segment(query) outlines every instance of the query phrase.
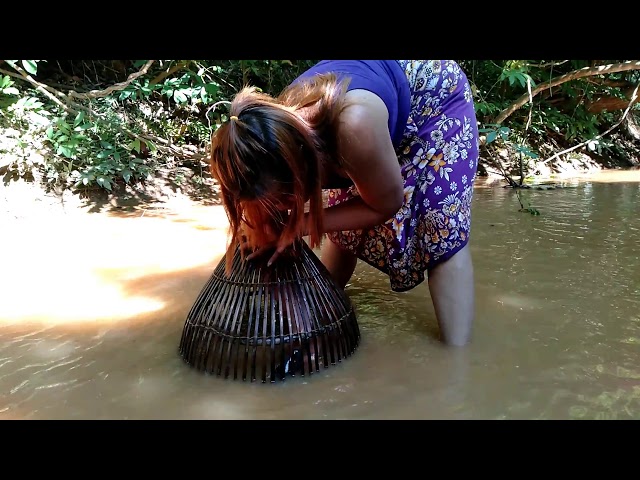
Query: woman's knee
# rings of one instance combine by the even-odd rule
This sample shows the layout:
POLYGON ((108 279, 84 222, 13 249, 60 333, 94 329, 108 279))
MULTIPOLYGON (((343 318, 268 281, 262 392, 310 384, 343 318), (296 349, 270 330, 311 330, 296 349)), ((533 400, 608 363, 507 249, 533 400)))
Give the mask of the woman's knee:
POLYGON ((321 260, 331 275, 338 283, 343 289, 351 277, 357 263, 357 257, 347 250, 340 247, 329 239, 325 239, 322 247, 321 256, 321 260))

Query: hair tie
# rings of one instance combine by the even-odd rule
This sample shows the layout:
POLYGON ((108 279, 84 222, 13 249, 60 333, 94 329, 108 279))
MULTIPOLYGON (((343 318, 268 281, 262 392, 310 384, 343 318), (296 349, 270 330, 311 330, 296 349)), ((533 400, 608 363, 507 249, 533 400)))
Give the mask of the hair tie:
POLYGON ((238 121, 238 117, 234 115, 232 115, 231 117, 230 115, 230 120, 234 121, 238 121))

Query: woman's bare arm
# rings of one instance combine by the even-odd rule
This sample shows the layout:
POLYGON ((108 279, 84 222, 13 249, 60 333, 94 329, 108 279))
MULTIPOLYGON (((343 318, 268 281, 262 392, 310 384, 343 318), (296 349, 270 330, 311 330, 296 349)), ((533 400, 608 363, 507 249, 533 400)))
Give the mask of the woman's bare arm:
POLYGON ((386 107, 380 98, 368 91, 356 90, 349 93, 354 104, 348 107, 343 113, 340 143, 342 155, 345 160, 347 173, 354 183, 360 196, 332 207, 325 209, 324 231, 329 232, 370 228, 386 221, 396 213, 402 205, 404 197, 403 181, 398 160, 389 133, 387 124, 388 114, 386 107))
MULTIPOLYGON (((404 186, 400 168, 388 129, 388 112, 382 100, 370 91, 355 90, 348 93, 348 100, 354 103, 346 108, 341 117, 340 138, 339 142, 342 156, 346 165, 346 172, 359 192, 360 196, 349 200, 324 210, 324 233, 340 231, 366 229, 385 222, 393 216, 401 207, 404 199, 404 186)), ((279 245, 268 262, 269 266, 287 246, 279 245)), ((248 256, 248 260, 262 253, 258 251, 248 256)), ((302 236, 308 235, 308 229, 304 228, 302 236)))

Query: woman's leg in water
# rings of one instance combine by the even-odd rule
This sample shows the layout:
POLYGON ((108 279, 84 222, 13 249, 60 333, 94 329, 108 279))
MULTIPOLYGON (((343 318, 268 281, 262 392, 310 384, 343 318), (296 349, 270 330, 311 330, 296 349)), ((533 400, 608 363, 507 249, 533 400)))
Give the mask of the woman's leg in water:
POLYGON ((344 289, 355 269, 357 262, 357 257, 346 250, 339 247, 331 240, 325 239, 321 248, 321 260, 339 286, 344 289))
MULTIPOLYGON (((475 294, 473 265, 469 246, 468 244, 453 256, 435 267, 429 272, 428 279, 429 288, 441 334, 442 341, 448 345, 462 346, 470 342, 475 311, 475 294), (457 287, 451 289, 452 284, 457 287)), ((321 254, 321 260, 341 288, 345 288, 355 269, 357 258, 348 251, 337 246, 332 241, 328 240, 323 243, 321 254)))
MULTIPOLYGON (((349 252, 336 246, 331 240, 325 238, 321 250, 321 260, 339 286, 344 289, 355 269, 357 258, 349 252)), ((316 344, 313 340, 308 343, 308 347, 311 358, 311 364, 308 364, 309 360, 305 353, 296 358, 293 368, 300 369, 304 368, 307 371, 315 371, 316 344)), ((319 342, 317 347, 321 348, 319 342)))
POLYGON ((475 311, 475 296, 473 266, 469 246, 468 244, 450 258, 436 266, 429 272, 428 281, 430 291, 443 342, 450 345, 462 346, 470 341, 475 311))

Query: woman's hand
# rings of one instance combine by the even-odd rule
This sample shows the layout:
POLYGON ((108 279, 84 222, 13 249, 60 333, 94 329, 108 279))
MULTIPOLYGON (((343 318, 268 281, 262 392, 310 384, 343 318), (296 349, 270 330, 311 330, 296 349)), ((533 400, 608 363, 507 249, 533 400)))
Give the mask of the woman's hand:
MULTIPOLYGON (((270 266, 289 245, 282 244, 279 238, 271 228, 269 228, 269 235, 273 239, 256 248, 246 257, 246 261, 249 261, 258 257, 274 249, 275 251, 267 262, 267 266, 270 266)), ((241 244, 241 248, 251 249, 246 240, 241 244)))
POLYGON ((246 261, 249 261, 263 255, 268 252, 275 250, 272 254, 267 263, 267 266, 271 266, 276 260, 293 242, 289 242, 283 241, 279 232, 274 229, 272 225, 265 225, 265 232, 267 235, 267 241, 264 242, 259 246, 252 249, 246 235, 241 235, 240 248, 245 251, 250 250, 254 250, 246 257, 246 261))
POLYGON ((251 254, 246 257, 246 260, 249 261, 255 258, 264 254, 265 252, 270 251, 275 247, 275 251, 267 262, 268 267, 272 265, 280 255, 289 245, 284 245, 274 242, 267 245, 265 245, 254 250, 251 254))

